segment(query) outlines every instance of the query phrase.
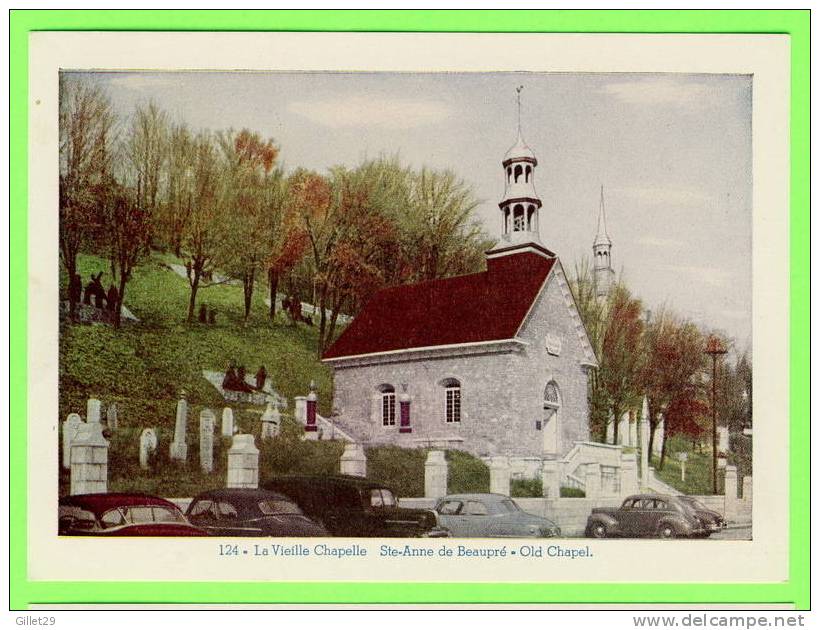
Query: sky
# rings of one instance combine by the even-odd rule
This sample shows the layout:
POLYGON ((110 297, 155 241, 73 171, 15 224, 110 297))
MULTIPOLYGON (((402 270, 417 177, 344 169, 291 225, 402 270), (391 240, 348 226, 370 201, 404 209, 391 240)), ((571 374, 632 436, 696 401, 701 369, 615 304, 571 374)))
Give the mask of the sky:
POLYGON ((196 129, 248 128, 276 141, 285 170, 301 167, 323 171, 336 164, 352 166, 366 158, 397 154, 408 166, 450 169, 470 185, 481 202, 476 214, 490 236, 500 237, 499 201, 505 189, 501 159, 516 139, 517 120, 516 87, 524 85, 521 95, 521 130, 538 159, 534 183, 543 203, 540 215, 541 241, 561 258, 569 275, 582 257, 590 257, 596 229, 600 190, 603 185, 614 268, 652 311, 664 306, 710 329, 719 329, 735 338, 739 350, 751 349, 752 77, 745 75, 539 73, 386 73, 124 72, 94 74, 107 90, 120 117, 127 121, 136 106, 153 100, 174 118, 196 129))

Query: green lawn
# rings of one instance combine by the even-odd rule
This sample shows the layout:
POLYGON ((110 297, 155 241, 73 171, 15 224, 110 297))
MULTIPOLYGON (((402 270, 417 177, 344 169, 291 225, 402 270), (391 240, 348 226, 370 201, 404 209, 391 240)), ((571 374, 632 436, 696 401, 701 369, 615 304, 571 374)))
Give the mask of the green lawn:
MULTIPOLYGON (((652 456, 650 464, 655 468, 657 478, 686 494, 701 495, 712 494, 711 457, 711 452, 697 453, 691 451, 691 441, 676 437, 671 437, 667 445, 667 455, 665 459, 663 471, 658 469, 659 457, 652 456), (679 452, 685 452, 689 455, 686 464, 686 480, 681 482, 681 464, 675 455, 679 452)), ((721 493, 723 488, 722 472, 718 471, 718 488, 721 493)))
MULTIPOLYGON (((316 358, 317 329, 301 324, 294 327, 282 312, 273 323, 268 319, 267 286, 258 285, 249 322, 244 323, 242 287, 224 284, 199 290, 198 301, 218 310, 216 326, 185 322, 189 293, 188 281, 166 267, 177 260, 167 253, 154 253, 135 273, 126 290, 125 304, 141 321, 124 323, 119 332, 107 325, 62 324, 60 331, 60 381, 59 404, 61 420, 74 411, 84 416, 88 397, 101 398, 104 407, 116 401, 120 428, 111 438, 109 454, 109 491, 140 491, 172 497, 191 496, 204 489, 224 486, 228 438, 214 440, 214 470, 209 476, 199 471, 198 419, 201 409, 212 408, 221 426, 221 410, 226 404, 219 393, 202 377, 202 370, 223 370, 230 360, 244 365, 251 374, 263 363, 276 390, 290 401, 279 438, 260 442, 260 409, 232 403, 235 424, 244 432, 256 435, 260 454, 260 477, 291 472, 336 473, 344 443, 302 441, 302 428, 291 418, 293 396, 307 394, 310 380, 316 380, 320 414, 330 414, 332 395, 332 372, 316 358), (187 464, 169 461, 168 448, 173 438, 175 411, 179 391, 185 389, 189 403, 187 464), (146 427, 156 428, 160 445, 148 471, 138 468, 139 434, 146 427)), ((368 475, 393 487, 402 496, 423 496, 425 449, 368 448, 368 475)), ((453 492, 488 491, 489 471, 481 461, 464 453, 449 451, 450 487, 453 492)), ((111 277, 106 259, 81 254, 78 267, 85 283, 91 274, 104 270, 103 283, 107 289, 111 277)), ((68 493, 69 475, 60 470, 60 493, 68 493)), ((60 283, 65 292, 65 274, 60 283)))

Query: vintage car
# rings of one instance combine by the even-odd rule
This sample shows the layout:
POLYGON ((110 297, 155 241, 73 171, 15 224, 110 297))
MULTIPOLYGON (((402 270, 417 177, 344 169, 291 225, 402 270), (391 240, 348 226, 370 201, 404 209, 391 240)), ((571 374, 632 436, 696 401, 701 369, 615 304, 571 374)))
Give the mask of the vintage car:
POLYGON ((619 508, 595 508, 587 519, 586 536, 596 538, 605 538, 613 536, 634 537, 656 536, 661 538, 690 537, 701 537, 706 531, 705 524, 691 507, 679 497, 659 494, 641 494, 627 497, 619 508))
POLYGON ((447 537, 449 532, 438 526, 436 515, 432 510, 400 508, 392 490, 379 482, 360 477, 343 475, 290 475, 273 478, 261 485, 266 489, 285 494, 298 503, 304 513, 323 525, 333 536, 360 537, 447 537))
POLYGON ((204 492, 195 497, 189 505, 186 514, 190 522, 215 536, 271 536, 292 537, 329 536, 327 530, 306 516, 294 501, 281 493, 254 489, 230 489, 226 488, 204 492))
POLYGON ((709 509, 699 500, 693 497, 687 496, 680 496, 679 499, 690 506, 695 512, 697 516, 705 525, 705 531, 701 537, 706 537, 727 527, 727 524, 724 518, 719 512, 709 509))
POLYGON ((131 493, 107 493, 105 494, 87 494, 67 496, 60 499, 58 507, 58 534, 78 536, 207 536, 205 531, 190 524, 177 506, 173 503, 162 498, 145 494, 131 493))
POLYGON ((437 503, 435 508, 440 524, 448 529, 453 537, 549 537, 560 536, 560 528, 550 520, 525 512, 510 497, 499 494, 455 494, 443 497, 437 503))

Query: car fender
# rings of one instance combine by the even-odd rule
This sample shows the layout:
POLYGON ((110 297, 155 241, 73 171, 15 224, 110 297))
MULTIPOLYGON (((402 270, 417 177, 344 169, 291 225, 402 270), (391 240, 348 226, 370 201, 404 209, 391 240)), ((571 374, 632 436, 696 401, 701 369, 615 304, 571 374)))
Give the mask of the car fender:
POLYGON ((620 530, 618 520, 609 514, 603 513, 593 513, 588 517, 586 531, 588 532, 593 524, 598 523, 602 523, 610 534, 617 534, 620 530))

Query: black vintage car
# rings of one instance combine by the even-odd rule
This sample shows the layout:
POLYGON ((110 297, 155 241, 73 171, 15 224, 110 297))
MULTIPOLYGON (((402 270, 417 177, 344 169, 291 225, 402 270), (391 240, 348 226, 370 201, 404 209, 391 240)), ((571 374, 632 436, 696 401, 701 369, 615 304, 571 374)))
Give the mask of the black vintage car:
POLYGON ((706 531, 705 524, 691 507, 679 497, 655 494, 632 495, 625 499, 619 508, 594 508, 587 520, 586 533, 587 537, 604 538, 615 536, 634 537, 656 536, 662 538, 691 537, 701 537, 706 531))
POLYGON ((403 508, 399 506, 394 493, 383 484, 360 477, 341 475, 322 476, 318 475, 291 475, 272 478, 263 484, 264 488, 285 494, 297 502, 304 512, 325 527, 334 536, 359 537, 440 537, 449 535, 446 529, 439 527, 436 514, 433 510, 403 508))
POLYGON ((186 514, 190 522, 214 536, 260 536, 292 537, 329 536, 327 530, 306 516, 293 500, 277 492, 253 489, 234 489, 226 488, 204 492, 195 497, 189 505, 186 514))
POLYGON ((718 532, 727 527, 727 524, 724 518, 719 512, 709 509, 700 501, 694 497, 686 496, 680 496, 679 499, 691 507, 695 512, 697 516, 705 525, 705 531, 701 537, 707 537, 713 533, 718 532))

